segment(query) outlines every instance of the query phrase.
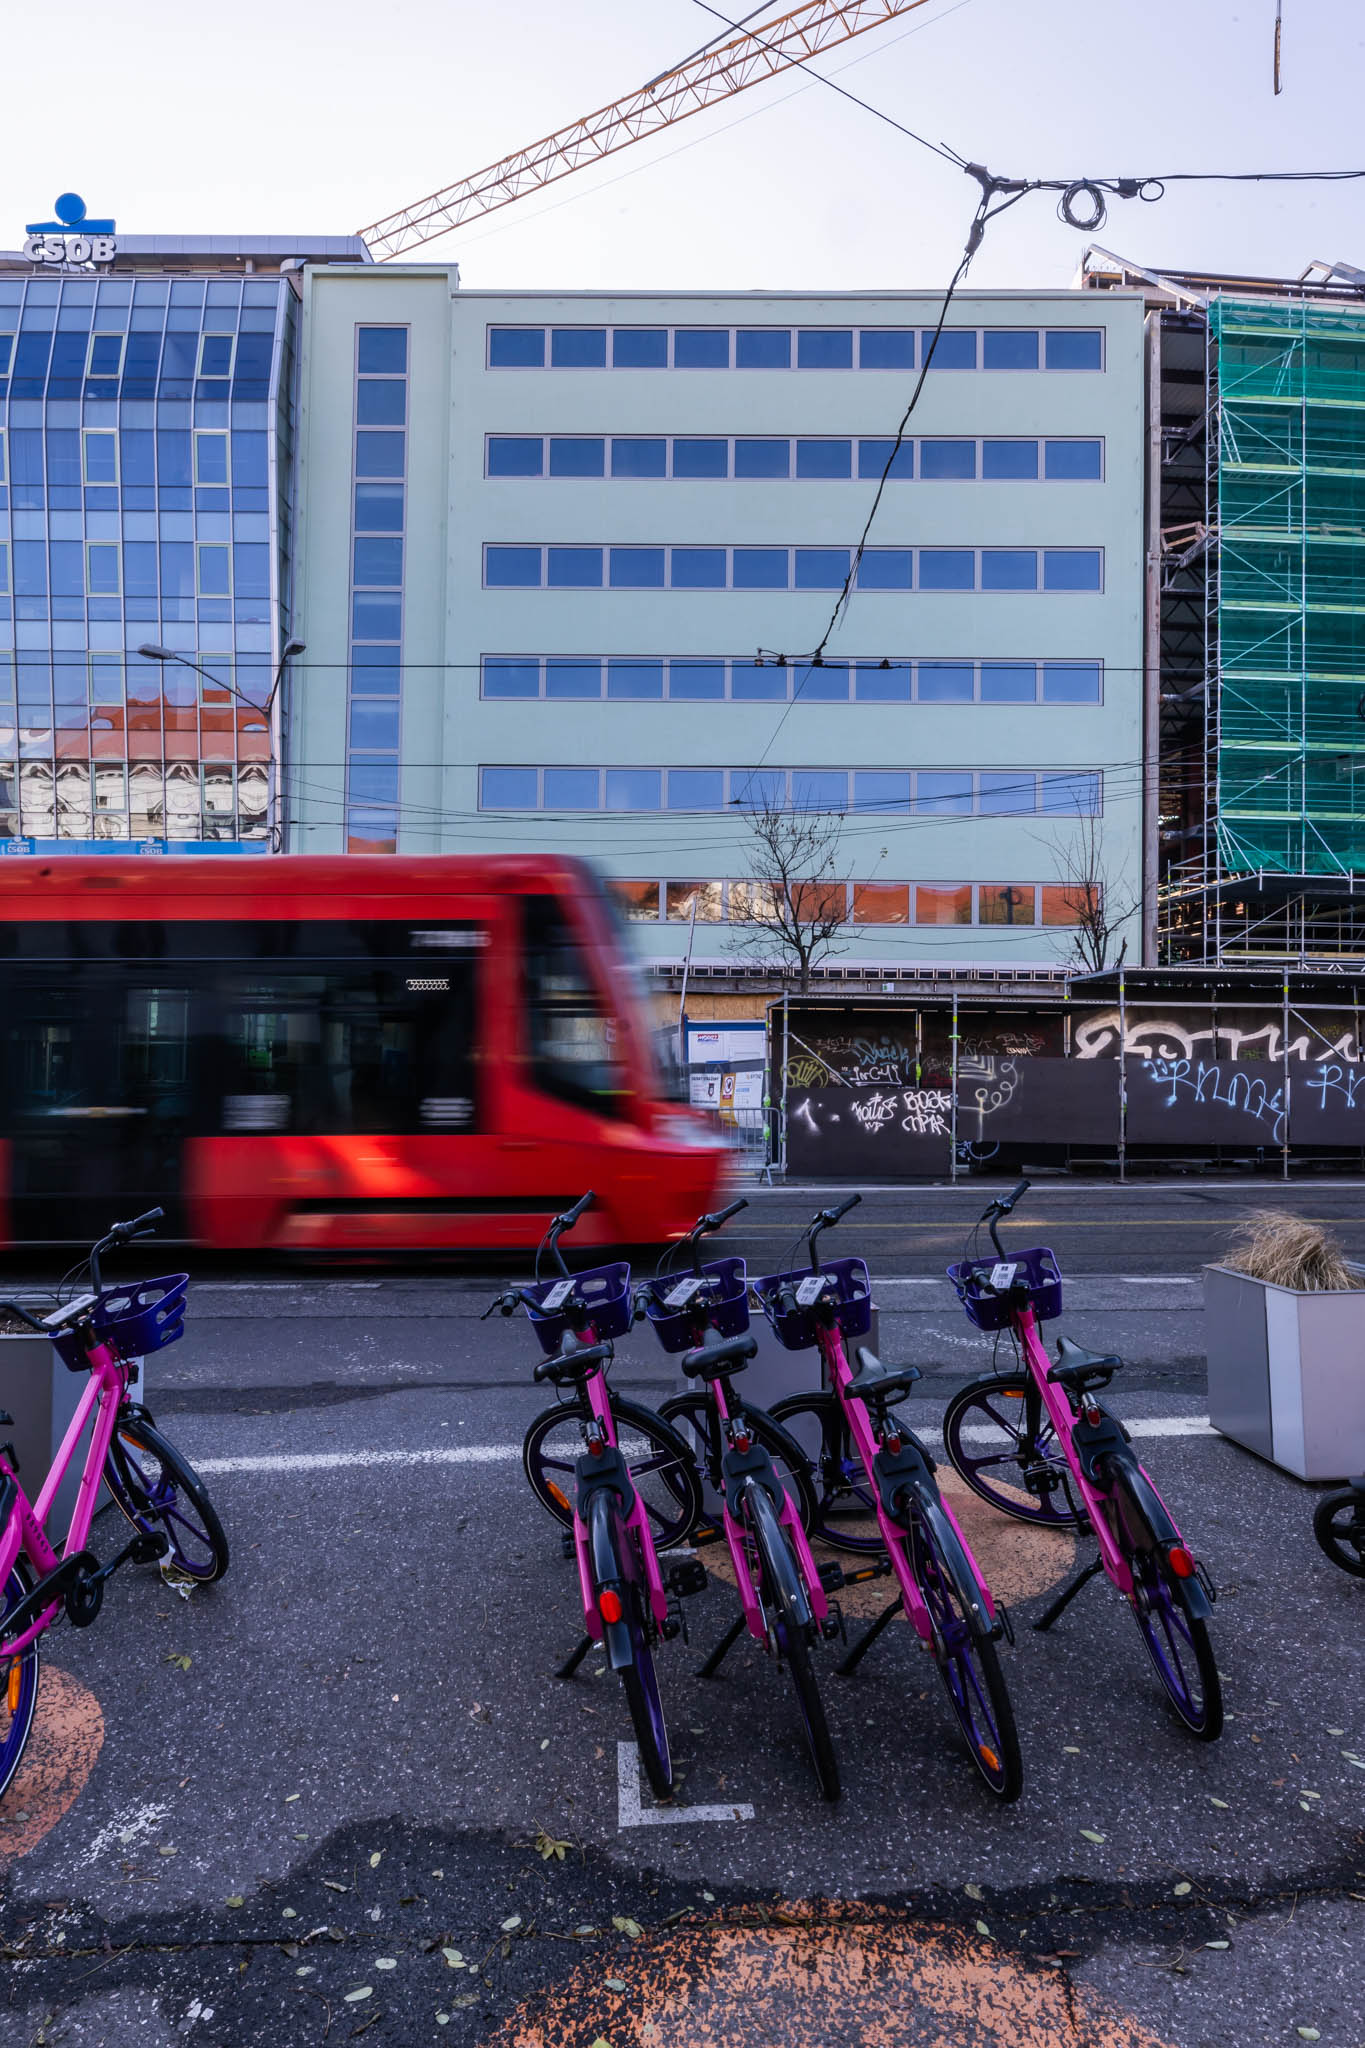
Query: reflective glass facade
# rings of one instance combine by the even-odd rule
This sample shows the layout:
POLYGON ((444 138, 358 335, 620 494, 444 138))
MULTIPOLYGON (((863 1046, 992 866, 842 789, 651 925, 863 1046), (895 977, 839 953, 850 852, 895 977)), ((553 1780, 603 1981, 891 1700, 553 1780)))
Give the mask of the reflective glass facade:
POLYGON ((0 841, 27 840, 46 852, 128 841, 173 844, 178 851, 266 848, 271 820, 272 751, 266 708, 288 621, 297 298, 284 276, 0 276, 0 841), (146 643, 179 657, 159 662, 138 656, 146 643))

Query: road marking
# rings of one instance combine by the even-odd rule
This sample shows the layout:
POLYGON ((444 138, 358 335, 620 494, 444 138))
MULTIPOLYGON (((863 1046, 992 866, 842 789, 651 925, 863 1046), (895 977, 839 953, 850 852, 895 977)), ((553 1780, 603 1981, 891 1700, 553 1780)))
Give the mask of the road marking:
MULTIPOLYGON (((395 1450, 368 1449, 317 1453, 288 1453, 192 1458, 196 1471, 204 1476, 238 1473, 265 1473, 282 1475, 389 1466, 451 1466, 514 1463, 521 1459, 521 1444, 484 1444, 395 1450)), ((1126 1425, 1132 1436, 1146 1438, 1210 1437, 1219 1435, 1205 1416, 1171 1416, 1129 1420, 1126 1425)), ((969 1428, 962 1433, 971 1441, 991 1441, 995 1431, 969 1428)), ((928 1425, 920 1433, 933 1433, 928 1425)))
POLYGON ((1188 1276, 1116 1276, 1122 1284, 1135 1285, 1177 1285, 1194 1286, 1200 1284, 1196 1278, 1188 1276))
POLYGON ((618 1741, 618 1828, 623 1829, 630 1827, 708 1822, 752 1821, 755 1816, 755 1808, 750 1804, 645 1807, 642 1800, 638 1748, 634 1742, 618 1741))

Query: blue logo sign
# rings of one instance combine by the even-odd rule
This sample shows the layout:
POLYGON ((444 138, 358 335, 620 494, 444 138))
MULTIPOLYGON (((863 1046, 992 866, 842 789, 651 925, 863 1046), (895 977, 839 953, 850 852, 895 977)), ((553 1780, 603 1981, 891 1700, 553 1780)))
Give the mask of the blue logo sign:
POLYGON ((113 262, 117 249, 114 220, 89 220, 84 199, 70 192, 59 195, 55 203, 56 219, 50 222, 27 224, 24 253, 31 262, 61 268, 81 268, 113 262))
POLYGON ((92 220, 87 217, 86 203, 78 194, 62 193, 55 201, 54 208, 57 218, 51 222, 26 224, 26 233, 30 235, 62 234, 83 235, 111 235, 115 233, 114 220, 92 220))

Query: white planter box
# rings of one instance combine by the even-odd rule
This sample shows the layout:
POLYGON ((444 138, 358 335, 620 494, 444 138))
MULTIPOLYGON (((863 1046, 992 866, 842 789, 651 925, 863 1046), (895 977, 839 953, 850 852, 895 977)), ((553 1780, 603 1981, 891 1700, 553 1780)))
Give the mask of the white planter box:
POLYGON ((1305 1481, 1342 1480, 1365 1471, 1365 1290, 1303 1292, 1275 1286, 1218 1265, 1204 1268, 1209 1414, 1214 1428, 1305 1481))
MULTIPOLYGON (((70 1371, 58 1357, 49 1340, 34 1333, 0 1335, 0 1408, 14 1418, 12 1425, 0 1425, 0 1441, 13 1440, 19 1461, 18 1477, 31 1500, 36 1499, 88 1383, 87 1373, 70 1371)), ((64 1538, 80 1481, 84 1439, 58 1493, 47 1528, 54 1542, 64 1538)), ((140 1360, 130 1386, 132 1399, 141 1399, 142 1365, 140 1360)), ((97 1506, 104 1505, 110 1497, 102 1487, 97 1506)), ((42 1313, 45 1305, 36 1305, 32 1312, 42 1313)))

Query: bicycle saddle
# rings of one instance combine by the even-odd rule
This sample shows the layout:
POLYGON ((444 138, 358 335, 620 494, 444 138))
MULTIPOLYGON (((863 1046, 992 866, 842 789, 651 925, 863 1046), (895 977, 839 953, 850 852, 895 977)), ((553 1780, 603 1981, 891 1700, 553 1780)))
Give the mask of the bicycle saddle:
POLYGON ((744 1334, 687 1351, 681 1361, 681 1369, 687 1376, 711 1381, 731 1374, 744 1368, 757 1352, 757 1341, 752 1335, 744 1334))
POLYGON ((888 1370, 868 1347, 858 1346, 855 1354, 860 1370, 848 1384, 846 1391, 862 1399, 872 1399, 892 1406, 905 1399, 914 1383, 922 1377, 920 1370, 912 1366, 888 1370))
POLYGON ((535 1367, 533 1377, 535 1381, 551 1380, 555 1385, 564 1385, 585 1380, 600 1364, 610 1361, 614 1356, 614 1348, 610 1340, 582 1346, 568 1336, 561 1354, 543 1361, 535 1367))
POLYGON ((1105 1355, 1092 1352, 1061 1336, 1057 1341, 1058 1363, 1049 1369, 1048 1380, 1081 1390, 1107 1385, 1114 1371, 1122 1366, 1123 1360, 1116 1355, 1105 1355))

